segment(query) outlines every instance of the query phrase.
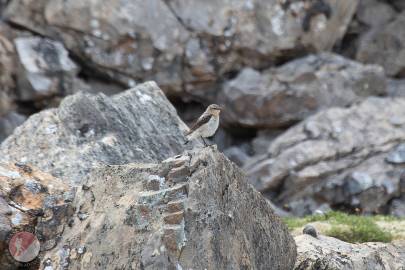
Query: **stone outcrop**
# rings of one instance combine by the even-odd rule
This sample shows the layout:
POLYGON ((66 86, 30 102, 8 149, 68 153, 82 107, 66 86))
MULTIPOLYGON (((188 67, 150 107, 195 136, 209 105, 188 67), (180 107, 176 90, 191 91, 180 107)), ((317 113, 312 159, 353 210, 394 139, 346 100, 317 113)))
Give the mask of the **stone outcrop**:
POLYGON ((6 140, 0 146, 1 159, 36 165, 41 169, 69 182, 79 184, 92 168, 102 164, 124 164, 130 162, 141 161, 145 162, 162 160, 168 157, 181 152, 185 149, 183 132, 186 128, 184 123, 178 117, 175 110, 155 83, 149 82, 112 97, 108 97, 102 94, 94 95, 79 93, 64 99, 59 108, 46 110, 32 116, 6 140))
POLYGON ((93 173, 88 179, 76 196, 75 204, 78 211, 72 228, 65 231, 60 246, 44 255, 42 265, 62 270, 62 264, 66 262, 63 269, 91 269, 101 267, 108 269, 181 269, 292 269, 296 255, 295 244, 287 229, 273 212, 266 200, 247 183, 240 169, 228 160, 213 147, 207 147, 172 157, 158 164, 132 164, 116 166, 108 166, 93 173))
POLYGON ((302 120, 320 110, 332 107, 344 107, 359 101, 368 96, 386 95, 386 81, 384 71, 381 67, 373 65, 363 65, 337 55, 328 53, 315 54, 304 58, 292 61, 278 68, 267 70, 261 73, 247 67, 233 80, 227 82, 220 94, 218 101, 226 107, 223 113, 223 120, 230 124, 254 128, 271 128, 290 125, 298 121, 302 120))
POLYGON ((50 175, 30 166, 18 163, 12 164, 0 163, 0 266, 2 270, 16 269, 20 266, 18 262, 12 259, 7 250, 9 238, 13 231, 35 231, 36 235, 41 241, 41 250, 44 252, 51 249, 56 246, 57 241, 65 229, 74 212, 71 203, 73 199, 74 191, 59 179, 55 178, 50 175))
POLYGON ((186 93, 196 98, 208 100, 214 96, 220 80, 246 65, 257 68, 265 67, 286 54, 292 56, 300 55, 305 52, 330 50, 337 41, 342 38, 359 1, 351 0, 283 1, 247 1, 243 0, 229 1, 210 0, 205 2, 176 0, 126 1, 97 0, 85 1, 43 0, 18 1, 10 1, 4 16, 12 23, 49 37, 61 39, 66 47, 90 68, 105 76, 131 87, 138 81, 155 80, 169 94, 187 99, 186 93))
POLYGON ((404 148, 405 138, 405 99, 377 98, 369 98, 363 102, 348 108, 333 108, 319 113, 307 119, 276 138, 270 145, 267 153, 252 159, 245 167, 252 184, 260 191, 277 191, 277 195, 271 197, 279 203, 289 207, 294 213, 300 215, 313 213, 318 208, 327 206, 336 207, 358 208, 365 213, 385 213, 390 200, 403 194, 405 154, 404 148))
POLYGON ((382 243, 373 243, 353 244, 347 243, 331 237, 323 236, 313 237, 306 234, 294 237, 297 247, 298 254, 297 261, 294 269, 299 270, 316 269, 333 270, 337 269, 354 270, 384 269, 399 270, 403 269, 405 262, 405 242, 388 244, 382 243))

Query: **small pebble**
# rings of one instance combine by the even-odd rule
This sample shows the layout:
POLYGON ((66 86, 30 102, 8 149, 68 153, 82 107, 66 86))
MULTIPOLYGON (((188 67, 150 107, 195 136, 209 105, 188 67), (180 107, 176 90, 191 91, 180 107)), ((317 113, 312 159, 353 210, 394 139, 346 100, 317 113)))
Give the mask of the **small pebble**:
POLYGON ((313 237, 317 238, 318 234, 317 236, 317 232, 314 226, 310 225, 306 225, 303 230, 303 233, 306 234, 311 235, 313 237))

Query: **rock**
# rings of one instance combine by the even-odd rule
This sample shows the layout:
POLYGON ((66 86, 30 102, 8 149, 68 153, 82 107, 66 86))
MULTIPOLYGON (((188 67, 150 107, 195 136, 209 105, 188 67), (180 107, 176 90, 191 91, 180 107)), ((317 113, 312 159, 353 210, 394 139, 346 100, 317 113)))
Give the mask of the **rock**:
POLYGON ((387 75, 393 77, 400 77, 405 75, 405 30, 403 26, 405 23, 405 12, 403 12, 396 16, 394 20, 387 24, 376 28, 372 28, 369 32, 364 34, 360 39, 356 59, 362 62, 376 64, 383 66, 387 75))
MULTIPOLYGON (((7 254, 6 250, 12 231, 30 231, 35 230, 37 236, 41 241, 41 250, 45 251, 54 247, 65 228, 74 211, 70 202, 73 200, 73 191, 65 184, 60 180, 55 178, 48 174, 28 165, 18 163, 12 164, 0 163, 0 254, 7 254)), ((9 256, 0 256, 0 261, 1 269, 17 269, 20 265, 9 256)))
POLYGON ((209 101, 215 97, 220 81, 245 65, 257 68, 262 68, 270 65, 285 54, 293 56, 300 55, 304 52, 331 50, 336 41, 342 38, 356 8, 358 0, 319 0, 312 2, 302 0, 282 3, 275 0, 269 1, 261 0, 257 1, 235 0, 231 5, 225 1, 212 0, 203 2, 175 0, 127 1, 104 1, 95 0, 87 1, 41 0, 19 0, 10 2, 4 16, 12 23, 49 37, 61 39, 66 47, 70 50, 90 68, 102 74, 131 87, 138 81, 153 80, 157 81, 168 95, 194 98, 209 101))
POLYGON ((389 96, 396 97, 405 97, 405 79, 399 80, 392 79, 388 80, 387 88, 389 96))
POLYGON ((294 238, 297 245, 298 256, 294 269, 298 270, 315 269, 334 270, 334 269, 357 270, 382 269, 387 269, 398 270, 402 269, 405 264, 405 258, 404 253, 405 243, 403 242, 389 244, 381 243, 373 243, 353 244, 347 243, 331 237, 323 236, 316 238, 306 235, 301 235, 294 238))
POLYGON ((11 136, 0 145, 0 159, 7 160, 14 160, 34 165, 72 184, 79 184, 92 168, 102 164, 123 164, 138 161, 149 162, 162 160, 168 157, 181 152, 185 149, 183 132, 186 128, 184 123, 178 118, 175 110, 155 83, 149 82, 140 85, 123 93, 110 98, 102 94, 94 95, 79 93, 64 99, 59 108, 46 110, 32 116, 21 126, 17 128, 11 136))
POLYGON ((294 214, 304 215, 312 213, 322 205, 326 204, 333 208, 359 209, 364 213, 385 213, 387 204, 402 193, 401 188, 401 175, 403 171, 401 142, 405 143, 405 99, 377 98, 369 98, 359 104, 348 108, 331 108, 306 119, 301 123, 291 128, 270 143, 267 154, 253 158, 244 166, 251 183, 260 191, 277 191, 277 198, 272 199, 277 203, 284 206, 289 206, 294 214))
POLYGON ((224 153, 231 161, 235 162, 238 166, 243 167, 243 166, 249 158, 249 157, 246 152, 244 152, 241 148, 236 146, 231 146, 233 147, 227 148, 224 152, 224 153))
POLYGON ((392 200, 390 204, 389 214, 393 216, 401 218, 405 218, 405 196, 402 196, 402 197, 392 200))
POLYGON ((386 158, 386 161, 393 164, 405 164, 405 143, 403 144, 398 145, 398 147, 389 153, 386 158))
POLYGON ((76 208, 86 212, 90 217, 82 221, 76 219, 72 228, 65 231, 61 242, 56 249, 44 254, 43 266, 48 265, 55 269, 61 269, 61 262, 67 262, 66 269, 92 269, 100 267, 104 269, 114 269, 118 266, 124 269, 292 269, 296 254, 294 242, 286 227, 273 212, 265 199, 248 185, 240 169, 218 152, 215 147, 207 147, 172 157, 158 164, 134 164, 104 167, 93 173, 87 180, 86 184, 88 188, 79 191, 75 201, 76 208), (80 255, 79 248, 86 248, 80 255), (150 185, 153 181, 158 185, 150 185))
POLYGON ((384 25, 390 22, 397 14, 395 10, 387 3, 382 1, 376 0, 360 0, 360 2, 356 14, 356 18, 358 21, 371 27, 384 25))
POLYGON ((78 71, 78 66, 68 57, 68 52, 61 43, 47 39, 35 37, 29 38, 17 38, 14 42, 19 58, 19 69, 18 83, 19 97, 22 101, 33 100, 56 95, 61 95, 73 86, 73 80, 78 71))
POLYGON ((308 225, 305 226, 303 230, 303 234, 306 234, 311 236, 317 238, 318 236, 317 232, 314 226, 308 224, 308 225))
POLYGON ((13 132, 15 128, 21 125, 26 119, 26 117, 22 115, 15 112, 11 112, 6 115, 2 117, 0 117, 0 142, 1 142, 6 138, 13 132))
POLYGON ((334 54, 326 53, 316 55, 312 55, 288 63, 280 67, 260 73, 250 68, 245 68, 236 78, 225 85, 219 97, 220 102, 227 108, 223 111, 224 121, 230 124, 258 128, 271 128, 290 125, 322 109, 339 106, 344 107, 363 99, 368 96, 386 94, 386 83, 383 68, 372 65, 362 65, 334 54))

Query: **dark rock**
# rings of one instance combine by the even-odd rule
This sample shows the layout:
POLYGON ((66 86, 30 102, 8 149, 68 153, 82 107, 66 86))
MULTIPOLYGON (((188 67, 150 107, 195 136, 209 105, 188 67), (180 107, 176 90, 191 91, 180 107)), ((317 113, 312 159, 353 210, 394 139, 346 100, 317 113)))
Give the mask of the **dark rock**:
POLYGON ((405 218, 405 196, 402 196, 402 197, 392 200, 390 204, 389 214, 393 216, 401 218, 405 218))
MULTIPOLYGON (((95 171, 88 179, 87 185, 91 189, 77 193, 75 204, 77 209, 87 210, 89 217, 82 221, 76 220, 72 228, 65 231, 61 242, 56 249, 44 254, 43 264, 52 265, 53 269, 59 269, 63 258, 70 262, 66 269, 92 269, 102 265, 106 269, 114 269, 118 264, 126 269, 241 269, 292 269, 296 256, 294 243, 285 226, 273 212, 267 201, 247 183, 241 170, 213 147, 207 147, 167 159, 159 164, 133 164, 117 166, 108 166, 95 171), (66 249, 73 250, 81 246, 87 247, 85 253, 80 256, 68 254, 64 256, 62 251, 66 249), (158 189, 149 189, 143 183, 156 178, 162 179, 158 189), (170 176, 173 170, 184 173, 183 181, 172 183, 170 176), (228 239, 233 239, 231 244, 228 239)), ((178 180, 180 173, 176 173, 178 180)))
POLYGON ((26 119, 26 117, 17 113, 13 112, 9 112, 9 113, 2 117, 0 117, 0 142, 1 142, 6 138, 13 132, 15 128, 21 125, 26 119))
POLYGON ((219 97, 220 102, 226 107, 223 113, 224 121, 230 124, 258 128, 269 128, 283 126, 287 126, 304 119, 308 116, 326 108, 339 106, 344 107, 359 101, 369 96, 386 94, 386 82, 384 72, 381 67, 369 65, 362 65, 334 54, 322 53, 317 55, 313 55, 290 62, 278 68, 269 70, 261 73, 248 68, 244 69, 236 78, 225 85, 219 97))
POLYGON ((306 234, 316 238, 318 237, 318 234, 314 226, 310 225, 306 225, 303 230, 303 234, 306 234))

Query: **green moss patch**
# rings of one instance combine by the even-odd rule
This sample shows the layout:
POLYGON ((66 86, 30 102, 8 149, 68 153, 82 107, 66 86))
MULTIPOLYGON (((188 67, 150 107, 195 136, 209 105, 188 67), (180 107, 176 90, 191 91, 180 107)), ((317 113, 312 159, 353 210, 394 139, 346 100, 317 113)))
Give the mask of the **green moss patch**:
POLYGON ((389 216, 364 216, 347 214, 340 212, 333 211, 323 215, 314 215, 301 218, 284 218, 283 220, 291 231, 299 229, 309 223, 320 223, 325 224, 328 226, 323 226, 324 230, 319 232, 322 234, 337 238, 343 241, 352 243, 373 242, 390 242, 395 238, 392 232, 378 224, 387 224, 404 221, 397 218, 389 216))

